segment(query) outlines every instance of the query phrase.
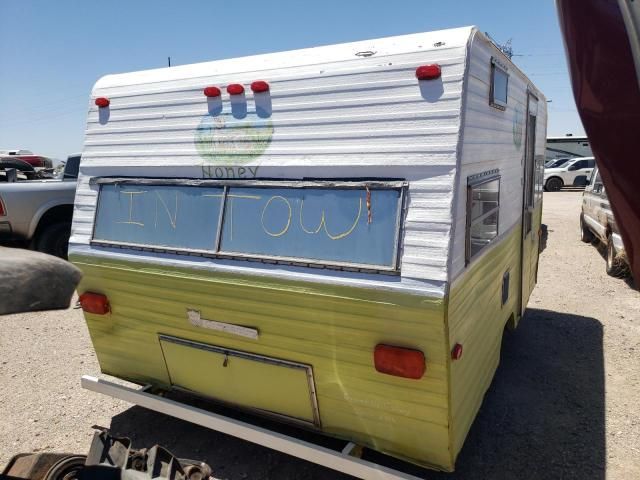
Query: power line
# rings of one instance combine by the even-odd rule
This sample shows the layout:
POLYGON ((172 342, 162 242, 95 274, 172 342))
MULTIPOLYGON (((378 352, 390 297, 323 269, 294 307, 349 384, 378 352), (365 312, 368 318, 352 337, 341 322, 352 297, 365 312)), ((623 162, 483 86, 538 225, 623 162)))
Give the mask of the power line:
POLYGON ((0 125, 2 125, 6 128, 8 126, 22 126, 26 124, 31 125, 35 125, 43 122, 73 114, 77 114, 84 110, 83 117, 86 113, 86 106, 75 106, 70 109, 57 110, 49 113, 54 113, 51 115, 34 115, 33 118, 24 118, 16 120, 11 119, 7 119, 3 121, 0 121, 0 125))
POLYGON ((546 56, 563 56, 566 54, 563 52, 561 53, 537 53, 525 54, 515 53, 514 52, 513 57, 525 57, 546 56))

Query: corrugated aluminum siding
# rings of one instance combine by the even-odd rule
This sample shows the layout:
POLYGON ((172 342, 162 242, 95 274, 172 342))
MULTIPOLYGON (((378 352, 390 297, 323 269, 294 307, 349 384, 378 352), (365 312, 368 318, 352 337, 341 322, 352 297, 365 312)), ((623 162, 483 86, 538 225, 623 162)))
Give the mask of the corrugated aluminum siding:
MULTIPOLYGON (((329 178, 379 177, 407 179, 411 183, 401 259, 401 280, 375 276, 323 275, 320 281, 341 282, 345 277, 369 286, 401 288, 405 286, 442 296, 447 278, 447 263, 463 78, 467 43, 473 29, 466 28, 363 42, 107 77, 97 83, 92 95, 108 97, 111 102, 106 123, 96 107, 90 103, 71 241, 71 251, 97 254, 100 250, 83 247, 89 244, 96 201, 96 188, 89 185, 89 177, 104 175, 175 177, 202 177, 205 160, 199 156, 194 143, 194 132, 209 110, 201 89, 209 84, 223 88, 230 83, 245 84, 248 118, 256 113, 254 98, 248 86, 252 80, 268 80, 271 90, 273 137, 266 151, 247 165, 260 167, 258 177, 281 178, 322 177, 329 178), (414 73, 417 66, 434 62, 442 66, 442 81, 422 82, 422 92, 414 73), (357 52, 375 52, 371 57, 356 56, 357 52)), ((282 269, 280 274, 301 279, 316 272, 304 268, 282 269)), ((260 264, 236 261, 233 265, 253 271, 262 270, 260 264)), ((222 263, 214 260, 197 260, 200 268, 215 268, 222 263)), ((223 92, 222 103, 229 104, 229 96, 223 92)))
MULTIPOLYGON (((527 102, 527 87, 532 85, 524 75, 512 64, 481 34, 475 34, 471 48, 468 77, 465 93, 464 120, 461 155, 457 190, 459 197, 456 202, 454 234, 451 256, 450 279, 453 280, 465 272, 466 192, 468 176, 498 169, 501 177, 500 188, 499 236, 508 231, 521 220, 523 195, 522 190, 527 102), (489 105, 489 96, 492 55, 509 66, 508 100, 506 109, 502 111, 489 105), (517 114, 521 116, 521 141, 517 146, 514 139, 514 121, 517 114)), ((536 155, 544 154, 546 127, 546 102, 541 93, 534 90, 539 99, 538 105, 536 155)))

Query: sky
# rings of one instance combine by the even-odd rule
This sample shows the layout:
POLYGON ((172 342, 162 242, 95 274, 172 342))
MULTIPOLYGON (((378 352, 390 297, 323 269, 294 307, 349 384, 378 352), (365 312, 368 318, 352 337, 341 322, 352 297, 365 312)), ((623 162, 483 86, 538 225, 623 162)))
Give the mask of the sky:
POLYGON ((511 42, 514 54, 512 59, 548 98, 548 135, 584 134, 573 98, 554 1, 452 0, 379 0, 271 1, 239 0, 212 1, 116 0, 99 2, 66 0, 51 1, 0 0, 0 122, 0 149, 21 148, 59 159, 82 150, 91 87, 102 75, 163 67, 170 55, 172 66, 254 54, 265 53, 472 25, 489 34, 499 43, 511 42))

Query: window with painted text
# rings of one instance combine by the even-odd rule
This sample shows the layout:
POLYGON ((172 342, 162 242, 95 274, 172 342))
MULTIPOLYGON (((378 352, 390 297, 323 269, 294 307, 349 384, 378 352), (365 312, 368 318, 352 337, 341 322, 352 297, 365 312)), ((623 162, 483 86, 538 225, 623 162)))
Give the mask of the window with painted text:
POLYGON ((273 263, 300 263, 312 266, 398 271, 398 246, 400 239, 402 207, 406 185, 402 182, 290 182, 266 181, 258 182, 190 181, 162 184, 160 180, 145 179, 138 181, 101 183, 92 243, 97 244, 187 253, 226 258, 255 259, 273 263))

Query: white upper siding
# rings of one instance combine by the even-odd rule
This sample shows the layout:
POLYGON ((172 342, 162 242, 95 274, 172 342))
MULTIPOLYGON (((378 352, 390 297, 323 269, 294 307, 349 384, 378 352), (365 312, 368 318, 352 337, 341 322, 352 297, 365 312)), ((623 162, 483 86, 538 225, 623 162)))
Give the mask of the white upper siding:
MULTIPOLYGON (((469 27, 449 30, 227 60, 103 77, 95 84, 90 103, 70 245, 71 252, 155 262, 264 275, 276 274, 286 277, 385 288, 410 290, 428 295, 443 295, 448 277, 447 263, 459 134, 462 91, 468 42, 474 30, 469 27), (230 98, 223 89, 232 82, 245 85, 247 118, 256 118, 256 100, 248 85, 254 80, 266 80, 270 86, 272 140, 264 152, 243 166, 258 167, 261 178, 404 178, 410 184, 401 258, 401 277, 274 265, 89 246, 97 197, 97 188, 88 184, 92 176, 204 177, 203 166, 234 166, 234 162, 212 163, 200 156, 194 142, 195 130, 210 116, 203 88, 212 84, 222 89, 223 113, 231 110, 230 98), (436 62, 442 67, 442 80, 419 83, 415 77, 416 66, 436 62), (109 97, 108 120, 92 101, 99 96, 109 97), (362 56, 362 52, 373 52, 372 56, 362 56)), ((231 123, 245 121, 226 116, 231 123)))
MULTIPOLYGON (((450 263, 450 281, 455 280, 465 269, 466 199, 467 180, 469 176, 497 169, 501 177, 500 183, 499 236, 503 235, 520 222, 522 213, 525 134, 527 103, 527 87, 539 98, 537 120, 536 155, 544 155, 546 128, 546 102, 544 96, 536 90, 527 78, 482 34, 478 32, 473 37, 470 49, 470 59, 464 96, 462 142, 455 208, 455 221, 450 263), (509 74, 507 107, 504 111, 493 107, 489 104, 489 96, 492 56, 507 65, 509 74), (522 135, 519 147, 514 140, 514 119, 517 114, 522 116, 522 135)), ((472 261, 477 261, 486 251, 478 254, 472 261)))

